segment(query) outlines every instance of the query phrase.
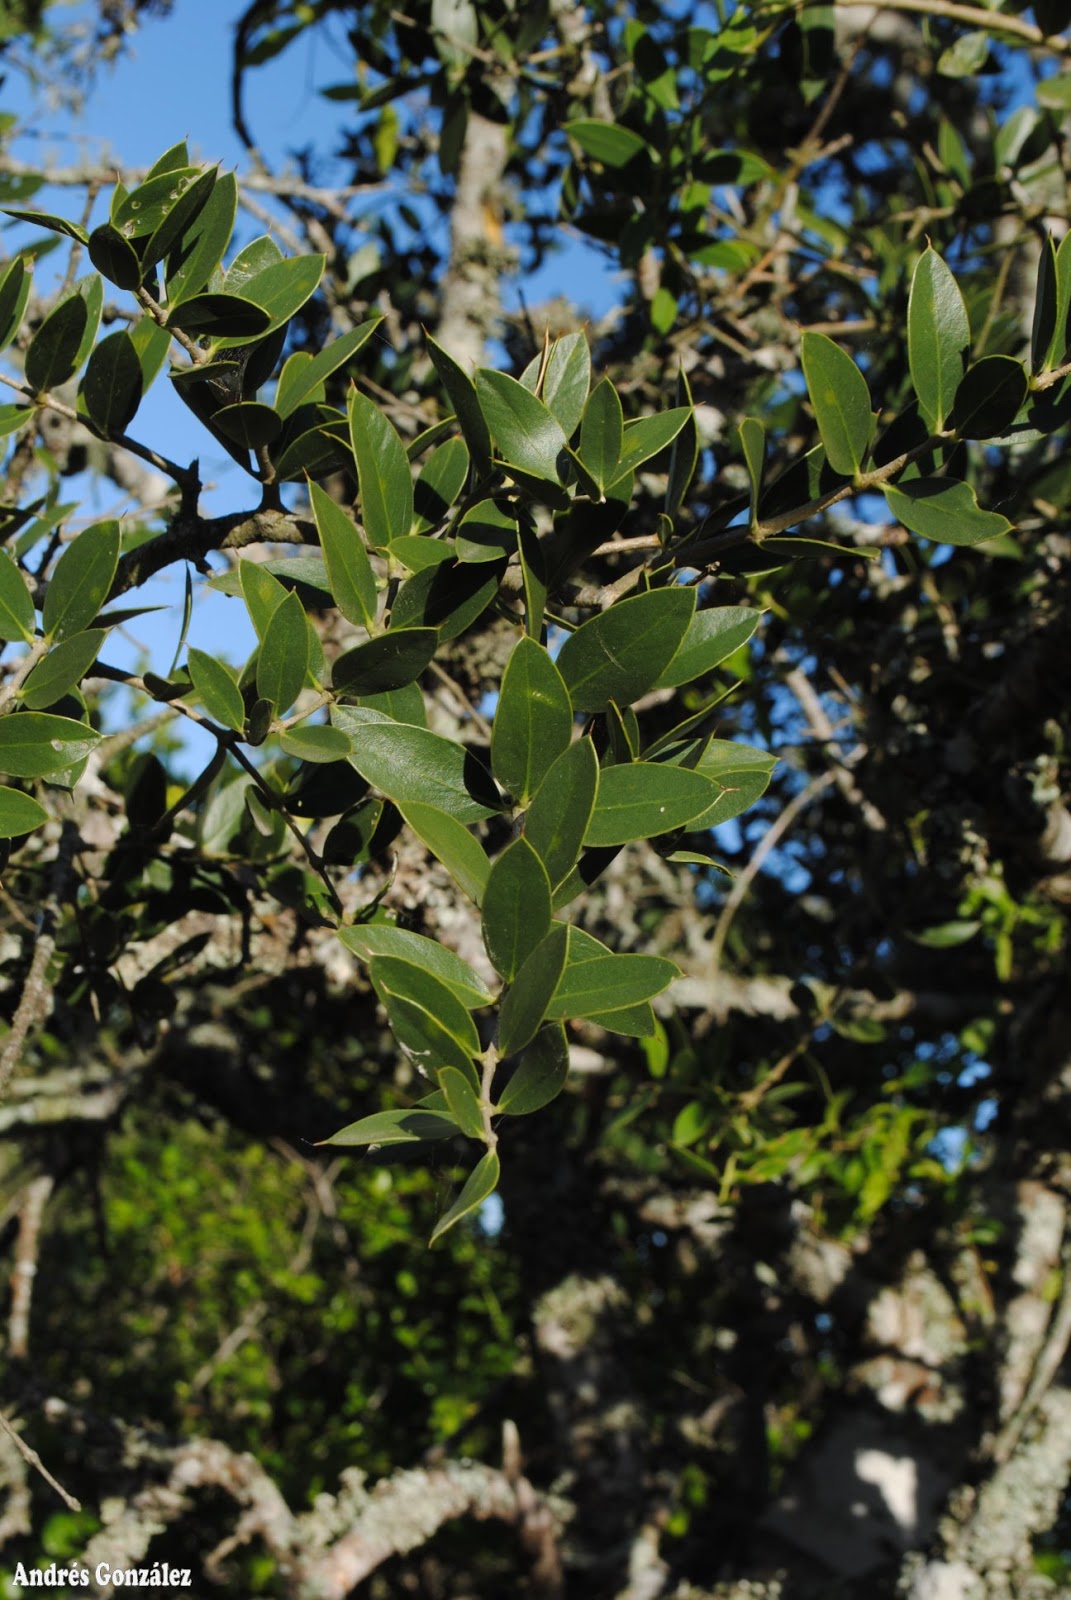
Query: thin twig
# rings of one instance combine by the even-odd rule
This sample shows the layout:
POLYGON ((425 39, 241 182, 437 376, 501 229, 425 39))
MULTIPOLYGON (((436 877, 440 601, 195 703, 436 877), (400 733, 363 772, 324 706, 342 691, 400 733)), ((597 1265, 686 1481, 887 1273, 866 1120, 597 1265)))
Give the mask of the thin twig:
POLYGON ((0 1427, 9 1436, 24 1459, 38 1472, 60 1497, 68 1509, 78 1513, 82 1509, 80 1501, 68 1493, 45 1466, 36 1451, 26 1444, 4 1415, 0 1412, 0 1427))

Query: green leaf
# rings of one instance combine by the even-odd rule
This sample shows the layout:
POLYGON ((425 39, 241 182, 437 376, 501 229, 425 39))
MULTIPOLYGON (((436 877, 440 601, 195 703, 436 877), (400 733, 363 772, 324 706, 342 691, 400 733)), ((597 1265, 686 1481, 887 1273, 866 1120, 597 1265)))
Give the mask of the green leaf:
POLYGON ((569 930, 566 924, 558 922, 531 952, 519 970, 501 1005, 498 1041, 500 1055, 511 1056, 524 1048, 535 1036, 543 1021, 559 983, 566 964, 569 930))
POLYGON ((42 613, 45 636, 58 641, 80 632, 93 621, 107 597, 117 568, 120 546, 119 524, 114 521, 104 521, 87 528, 72 541, 62 555, 49 582, 42 613))
POLYGON ((666 763, 636 762, 602 769, 595 805, 584 840, 587 846, 605 847, 653 837, 677 828, 703 813, 714 801, 716 793, 709 779, 696 772, 666 763))
POLYGON ((99 735, 81 721, 36 711, 21 711, 0 717, 0 772, 22 778, 34 778, 58 774, 88 756, 99 742, 99 735))
POLYGON ((518 513, 516 508, 485 499, 470 507, 456 525, 454 548, 458 560, 473 564, 508 559, 517 548, 519 533, 518 513))
POLYGON ((555 1099, 562 1091, 568 1076, 569 1062, 568 1047, 564 1027, 557 1023, 542 1027, 525 1051, 516 1069, 502 1091, 495 1109, 499 1114, 524 1115, 538 1111, 555 1099))
POLYGON ((142 272, 147 271, 166 257, 192 228, 199 215, 208 205, 219 177, 218 169, 213 167, 200 172, 198 176, 164 212, 155 228, 140 249, 142 272))
POLYGON ((500 1163, 496 1152, 490 1149, 482 1158, 466 1182, 457 1198, 436 1224, 429 1242, 433 1244, 467 1215, 479 1208, 496 1189, 500 1178, 500 1163))
MULTIPOLYGON (((286 324, 315 292, 322 278, 327 259, 322 255, 309 255, 279 260, 242 281, 238 292, 243 300, 250 301, 262 309, 268 319, 265 331, 271 331, 286 324)), ((232 284, 228 280, 227 289, 231 292, 232 284)))
POLYGON ((894 516, 914 533, 941 543, 964 546, 972 546, 1011 530, 1013 525, 1002 515, 981 509, 970 485, 950 479, 920 478, 884 488, 885 497, 894 516))
POLYGON ((1056 252, 1057 304, 1056 326, 1049 361, 1053 367, 1062 365, 1067 359, 1069 318, 1071 314, 1071 234, 1065 234, 1056 252))
POLYGON ((20 693, 21 702, 31 710, 45 709, 55 704, 80 683, 88 670, 96 659, 107 635, 107 630, 96 629, 77 633, 55 646, 33 670, 20 693))
POLYGON ((472 565, 438 565, 424 569, 405 582, 395 597, 391 612, 391 627, 435 627, 444 642, 457 637, 477 620, 497 596, 505 563, 472 565))
POLYGON ((223 726, 239 733, 244 730, 245 720, 244 701, 236 680, 228 666, 217 658, 190 646, 188 650, 189 672, 194 689, 210 717, 223 726))
POLYGON ((674 585, 619 602, 586 622, 565 641, 556 662, 577 711, 604 711, 611 700, 621 707, 631 704, 651 688, 669 664, 685 638, 695 607, 695 590, 674 585))
POLYGON ((2 207, 0 211, 17 220, 41 227, 74 239, 84 245, 88 243, 89 236, 86 230, 80 225, 54 215, 30 209, 2 207))
POLYGON ((272 444, 282 432, 282 419, 272 407, 256 401, 245 401, 222 407, 211 417, 211 429, 224 435, 232 442, 248 450, 257 450, 272 444))
POLYGON ((377 608, 377 596, 375 578, 359 532, 347 515, 319 486, 310 483, 309 490, 312 509, 322 546, 332 594, 339 609, 347 620, 372 632, 377 608))
POLYGON ((348 412, 350 435, 357 468, 362 519, 365 531, 373 547, 384 548, 395 538, 408 534, 413 518, 413 484, 409 462, 401 439, 387 417, 371 402, 354 389, 350 396, 348 412))
POLYGON ((677 375, 677 399, 684 402, 689 414, 684 425, 674 438, 670 456, 665 501, 665 515, 671 519, 678 516, 693 479, 699 458, 699 438, 689 380, 682 366, 677 375))
POLYGON ((548 590, 546 563, 538 538, 531 528, 521 524, 519 528, 519 554, 525 602, 525 629, 529 637, 538 640, 542 634, 548 590))
POLYGON ((1029 381, 1022 363, 1006 355, 985 356, 967 370, 957 390, 950 423, 963 438, 984 440, 1001 436, 1011 426, 1027 398, 1029 381))
POLYGON ((1044 371, 1050 364, 1050 356, 1057 328, 1058 302, 1056 249, 1051 235, 1047 234, 1041 245, 1031 337, 1031 371, 1036 374, 1044 371))
POLYGON ((492 769, 497 780, 516 802, 524 804, 542 782, 549 768, 571 743, 573 716, 569 693, 559 671, 545 649, 530 638, 522 637, 512 652, 502 678, 499 701, 494 718, 491 747, 492 769))
POLYGON ((255 238, 243 247, 234 258, 224 274, 222 287, 225 292, 244 296, 245 285, 260 273, 284 261, 282 250, 270 235, 265 234, 255 238))
POLYGON ((804 332, 801 343, 803 370, 826 456, 834 471, 855 478, 861 470, 869 450, 874 424, 866 381, 852 359, 823 334, 804 332))
POLYGON ((579 858, 594 806, 599 779, 598 761, 591 738, 583 737, 571 745, 551 766, 532 803, 525 819, 524 836, 542 861, 553 888, 567 877, 579 858))
POLYGON ((754 633, 762 614, 760 610, 743 607, 717 607, 699 611, 692 617, 681 645, 654 685, 658 689, 683 685, 709 673, 749 640, 754 633))
POLYGON ((221 263, 233 230, 237 209, 238 187, 234 174, 226 173, 217 180, 208 199, 190 228, 169 252, 165 277, 168 305, 173 308, 181 301, 192 297, 204 289, 221 263))
POLYGON ((381 712, 390 720, 427 728, 427 716, 423 696, 417 684, 410 684, 399 690, 387 691, 374 695, 363 695, 359 701, 361 707, 381 712))
POLYGON ((33 600, 20 571, 5 553, 0 553, 0 640, 7 642, 20 641, 30 643, 34 637, 35 610, 33 600))
POLYGON ((378 693, 403 687, 418 678, 434 657, 440 637, 434 628, 393 628, 386 633, 359 644, 336 658, 332 668, 332 686, 335 691, 357 696, 378 693))
POLYGON ((551 884, 541 858, 523 835, 511 843, 493 862, 483 896, 482 909, 482 927, 485 946, 493 964, 507 981, 512 981, 533 950, 551 929, 551 884))
MULTIPOLYGON (((354 734, 355 753, 348 759, 370 784, 404 810, 412 802, 435 808, 463 823, 478 822, 502 809, 493 781, 483 764, 461 745, 422 728, 386 721, 369 723, 354 734)), ((339 717, 340 708, 333 709, 332 719, 348 731, 352 730, 339 717)))
POLYGON ((603 378, 593 391, 584 410, 579 449, 580 459, 604 492, 621 475, 618 469, 623 447, 623 414, 620 399, 615 388, 608 378, 603 378))
POLYGON ((960 920, 932 926, 928 929, 908 933, 908 937, 915 943, 931 948, 943 949, 956 947, 969 941, 982 927, 982 922, 969 920, 960 920))
POLYGON ((285 381, 293 355, 284 367, 275 401, 275 409, 285 418, 311 398, 328 377, 348 363, 369 339, 383 320, 381 316, 375 316, 363 322, 332 342, 293 371, 289 381, 285 381))
POLYGON ((374 989, 387 1012, 393 1033, 421 1070, 430 1077, 440 1066, 452 1065, 458 1068, 478 1091, 479 1081, 472 1058, 480 1053, 479 1037, 468 1010, 455 992, 432 973, 410 961, 398 957, 376 955, 370 961, 370 976, 374 989))
POLYGON ((304 610, 296 593, 291 591, 273 613, 260 644, 257 660, 256 679, 258 696, 274 704, 277 714, 282 715, 295 701, 304 684, 309 662, 309 634, 304 610))
POLYGON ((144 269, 137 253, 129 241, 110 224, 105 224, 94 229, 88 241, 88 255, 94 267, 113 284, 126 291, 134 291, 139 287, 144 276, 144 269))
POLYGON ((989 52, 991 41, 989 34, 983 31, 972 31, 959 35, 952 44, 941 53, 937 63, 937 70, 941 75, 951 78, 975 78, 985 67, 989 52))
POLYGON ((238 575, 241 593, 259 641, 263 642, 268 626, 275 611, 286 597, 288 591, 272 574, 264 564, 249 560, 240 560, 238 564, 238 575))
POLYGON ((590 352, 586 336, 579 332, 557 339, 551 347, 542 388, 542 400, 561 426, 566 439, 571 437, 581 421, 590 389, 591 367, 590 352))
POLYGON ((138 355, 142 370, 142 393, 147 392, 161 369, 170 349, 171 339, 168 329, 162 328, 152 317, 144 316, 131 326, 129 335, 138 355))
POLYGON ((494 998, 476 972, 458 956, 435 940, 386 923, 365 923, 339 929, 338 935, 344 945, 367 962, 376 956, 389 955, 408 961, 429 972, 448 985, 467 1009, 479 1009, 490 1004, 494 998))
POLYGON ((408 535, 394 541, 390 548, 391 557, 415 574, 446 563, 453 563, 457 558, 457 553, 452 543, 426 535, 408 535))
POLYGON ((148 178, 113 206, 110 221, 113 227, 128 239, 148 237, 153 234, 185 192, 203 175, 200 168, 187 167, 148 178))
POLYGON ((557 460, 568 441, 558 420, 543 403, 513 377, 481 367, 475 375, 476 393, 490 432, 508 468, 515 466, 541 480, 558 482, 557 460))
POLYGON ((949 267, 929 246, 918 260, 913 277, 908 306, 908 354, 912 380, 928 427, 935 431, 942 429, 954 403, 955 395, 965 371, 970 340, 969 318, 963 298, 949 267))
POLYGON ((687 406, 673 408, 661 413, 627 422, 624 429, 622 456, 618 466, 618 482, 669 446, 693 416, 692 407, 687 406))
POLYGON ((607 166, 620 169, 641 154, 646 155, 653 163, 658 164, 658 154, 640 135, 617 123, 596 119, 578 119, 563 124, 563 129, 587 155, 607 166))
POLYGON ((86 408, 92 422, 106 435, 123 434, 135 416, 142 397, 143 385, 142 367, 138 353, 128 332, 121 330, 108 336, 97 345, 90 356, 82 387, 86 408))
POLYGON ((32 271, 21 256, 15 256, 0 277, 0 350, 6 348, 12 341, 20 329, 28 300, 32 282, 32 271))
POLYGON ((438 1069, 436 1076, 449 1110, 461 1132, 470 1138, 482 1141, 486 1138, 479 1096, 468 1077, 453 1066, 438 1069))
POLYGON ((375 1113, 350 1124, 326 1140, 319 1141, 320 1145, 388 1147, 441 1139, 456 1135, 458 1129, 452 1118, 442 1113, 415 1107, 407 1110, 394 1110, 375 1113))
MULTIPOLYGON (((78 369, 80 352, 89 326, 90 308, 82 294, 72 293, 45 318, 30 343, 25 356, 25 373, 27 385, 37 394, 62 386, 78 369)), ((95 326, 90 335, 91 340, 95 333, 95 326)))
POLYGON ((574 927, 570 927, 567 963, 548 1012, 549 1018, 593 1017, 641 1003, 664 991, 681 973, 673 962, 660 957, 612 953, 598 941, 574 927))
POLYGON ((448 871, 462 890, 477 906, 481 904, 490 870, 490 864, 482 845, 455 817, 433 806, 416 802, 409 802, 398 805, 403 817, 413 831, 448 871))
POLYGON ((251 338, 266 333, 271 318, 261 307, 246 299, 220 292, 204 292, 186 298, 168 311, 167 327, 195 336, 203 336, 219 340, 234 338, 251 338))
POLYGON ((6 786, 0 786, 0 838, 9 839, 27 834, 48 820, 48 814, 36 799, 19 791, 6 786))
POLYGON ((303 724, 281 731, 280 744, 284 751, 300 760, 317 764, 333 763, 345 759, 352 751, 352 742, 340 728, 319 724, 303 724))
POLYGON ((454 359, 431 337, 427 336, 428 351, 433 364, 454 409, 477 472, 482 476, 490 470, 492 453, 490 433, 472 380, 454 359))
POLYGON ((593 1014, 589 1020, 596 1025, 605 1029, 641 1039, 656 1037, 658 1024, 652 1007, 646 1002, 641 1002, 635 1005, 593 1014))
POLYGON ((422 534, 441 525, 464 487, 469 471, 469 451, 463 440, 455 437, 446 441, 430 455, 414 486, 414 513, 413 534, 422 534))

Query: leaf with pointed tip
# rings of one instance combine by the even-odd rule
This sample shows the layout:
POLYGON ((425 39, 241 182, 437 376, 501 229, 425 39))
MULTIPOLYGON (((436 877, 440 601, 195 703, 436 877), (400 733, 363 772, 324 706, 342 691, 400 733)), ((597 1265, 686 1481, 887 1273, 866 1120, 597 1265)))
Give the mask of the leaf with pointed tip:
POLYGON ((530 1114, 543 1108, 561 1093, 568 1077, 569 1057, 565 1030, 559 1022, 543 1026, 525 1050, 516 1069, 501 1093, 496 1109, 496 1113, 516 1116, 530 1114))
POLYGON ((439 1068, 435 1075, 450 1112, 461 1132, 470 1138, 483 1141, 485 1134, 479 1096, 472 1084, 471 1079, 454 1066, 439 1068))
POLYGON ((670 832, 702 814, 716 799, 717 793, 709 779, 694 771, 665 763, 635 762, 605 768, 601 771, 596 802, 585 836, 585 845, 597 847, 618 845, 670 832))
POLYGON ((312 509, 322 546, 333 598, 346 619, 371 631, 374 625, 377 603, 375 578, 359 532, 347 515, 318 485, 310 483, 309 490, 312 509))
POLYGON ((579 858, 594 806, 599 779, 599 766, 592 739, 585 737, 575 742, 559 756, 548 771, 526 815, 524 835, 543 863, 553 888, 567 877, 579 858))
POLYGON ((1050 364, 1050 357, 1057 328, 1058 304, 1056 249, 1051 234, 1046 234, 1041 246, 1031 337, 1031 371, 1035 374, 1043 372, 1050 364))
POLYGON ((443 1065, 455 1065, 479 1090, 479 1079, 472 1058, 480 1053, 479 1037, 469 1011, 455 992, 432 973, 411 961, 391 955, 375 955, 370 962, 370 976, 374 989, 387 1012, 394 1035, 428 1077, 443 1065))
POLYGON ((245 723, 245 706, 238 684, 229 667, 216 657, 190 646, 188 653, 189 672, 194 689, 210 717, 223 726, 239 733, 243 731, 245 723))
POLYGON ((469 1177, 455 1201, 437 1222, 429 1242, 433 1244, 462 1219, 480 1207, 496 1189, 500 1178, 500 1165, 497 1153, 490 1149, 481 1159, 469 1177))
MULTIPOLYGON (((624 428, 622 454, 618 466, 617 484, 672 443, 693 415, 692 407, 687 406, 673 408, 661 413, 627 422, 624 428)), ((614 498, 632 498, 620 496, 614 498)))
POLYGON ((455 1135, 458 1131, 454 1120, 444 1113, 415 1107, 407 1110, 393 1110, 374 1113, 343 1128, 326 1140, 318 1141, 319 1145, 389 1147, 442 1139, 455 1135))
POLYGON ((564 124, 563 131, 571 137, 585 153, 606 166, 622 168, 638 156, 645 155, 656 165, 659 159, 656 151, 642 136, 616 122, 590 118, 573 120, 564 124))
POLYGON ((463 440, 456 437, 448 440, 432 452, 420 473, 414 487, 414 514, 413 533, 419 535, 439 527, 446 517, 463 489, 468 476, 470 461, 468 449, 463 440))
POLYGON ((20 699, 25 706, 32 710, 46 709, 55 704, 79 684, 97 657, 107 635, 107 629, 93 629, 74 634, 55 646, 34 669, 20 692, 20 699))
POLYGON ((391 612, 391 627, 432 627, 437 629, 441 640, 447 641, 460 635, 478 619, 497 596, 505 567, 505 560, 471 565, 437 564, 416 573, 402 585, 395 597, 391 612))
POLYGON ((287 417, 301 405, 307 403, 326 379, 352 359, 373 334, 383 319, 379 314, 361 323, 330 343, 322 350, 292 371, 289 381, 285 381, 293 356, 289 360, 281 375, 275 405, 281 416, 287 417))
POLYGON ((82 295, 76 293, 68 296, 46 317, 32 338, 25 357, 25 373, 27 385, 36 393, 52 390, 66 382, 78 370, 80 353, 89 325, 89 306, 82 295))
MULTIPOLYGON (((277 259, 240 282, 236 289, 242 299, 261 308, 267 320, 263 332, 272 331, 286 324, 311 297, 319 285, 326 263, 324 255, 315 254, 285 259, 277 259)), ((238 280, 227 280, 227 293, 234 292, 231 285, 238 280)))
POLYGON ((551 885, 541 858, 523 835, 511 843, 493 862, 484 892, 482 906, 482 929, 485 946, 495 968, 509 981, 513 980, 524 962, 549 931, 551 922, 551 885))
POLYGON ((257 657, 256 682, 258 696, 273 703, 277 714, 282 715, 295 701, 304 684, 309 662, 309 634, 304 610, 296 593, 291 591, 273 613, 261 641, 257 657))
POLYGON ((238 187, 234 174, 227 173, 217 179, 205 204, 189 228, 169 251, 165 276, 168 305, 173 308, 181 301, 195 296, 204 289, 221 263, 233 230, 237 211, 238 187))
POLYGON ((409 961, 429 972, 448 985, 468 1010, 479 1009, 490 1004, 493 997, 477 973, 458 956, 437 941, 388 923, 360 923, 338 930, 338 935, 344 945, 367 962, 376 956, 387 955, 409 961))
POLYGON ((459 561, 475 564, 491 561, 507 560, 517 548, 519 532, 517 508, 486 498, 467 510, 455 527, 454 550, 459 561))
POLYGON ((481 904, 490 870, 490 863, 480 842, 453 816, 433 806, 416 802, 406 802, 398 806, 407 823, 432 853, 447 869, 463 891, 477 907, 481 904))
POLYGON ((692 617, 681 645, 654 685, 656 689, 681 686, 709 673, 749 640, 754 633, 762 614, 760 610, 744 607, 713 607, 698 612, 692 617))
POLYGON ((681 973, 675 963, 660 957, 614 953, 572 926, 569 931, 569 950, 566 966, 548 1011, 550 1019, 596 1016, 641 1003, 664 991, 681 973))
POLYGON ((912 381, 928 426, 937 431, 944 427, 966 367, 970 338, 969 320, 962 294, 948 266, 929 245, 916 264, 908 304, 908 354, 912 381))
POLYGON ((108 595, 117 568, 120 546, 119 524, 114 521, 105 521, 86 528, 67 546, 49 582, 42 614, 45 635, 58 641, 80 632, 93 621, 108 595))
POLYGON ((22 778, 37 778, 60 774, 89 755, 99 742, 100 736, 83 722, 45 712, 21 711, 0 717, 0 773, 22 778))
POLYGON ((809 394, 827 459, 834 470, 848 477, 858 477, 869 450, 875 424, 866 380, 852 359, 831 340, 822 334, 805 332, 801 342, 802 364, 809 394))
POLYGON ((355 389, 351 392, 348 409, 350 436, 357 469, 363 527, 373 548, 386 548, 394 539, 408 534, 413 518, 414 491, 410 465, 400 437, 387 417, 369 400, 355 389))
POLYGON ((640 1002, 633 1005, 593 1014, 588 1019, 594 1024, 610 1031, 637 1038, 650 1038, 656 1036, 658 1024, 653 1009, 648 1002, 640 1002))
POLYGON ((569 693, 559 671, 545 649, 530 638, 522 637, 512 652, 504 672, 492 730, 491 759, 495 778, 517 803, 525 804, 542 782, 549 767, 571 743, 573 716, 569 693))
POLYGON ((457 416, 457 420, 469 449, 477 472, 482 476, 490 470, 492 454, 491 436, 472 380, 455 360, 431 337, 427 336, 429 355, 457 416))
POLYGON ((591 367, 590 352, 586 336, 578 331, 555 340, 551 346, 542 388, 542 400, 560 424, 566 439, 571 438, 581 420, 590 389, 591 367))
POLYGON ((300 760, 316 764, 328 764, 344 760, 351 753, 352 744, 349 738, 341 729, 321 724, 303 724, 284 730, 280 736, 280 744, 285 752, 300 760))
POLYGON ((608 378, 603 378, 591 393, 584 411, 579 449, 580 459, 603 491, 620 476, 618 469, 623 447, 623 414, 620 399, 615 388, 608 378))
POLYGON ((35 610, 33 600, 20 571, 5 553, 0 553, 0 640, 30 642, 34 635, 35 610))
POLYGON ((500 1055, 510 1056, 523 1049, 535 1036, 543 1022, 564 970, 568 951, 568 925, 558 922, 530 953, 520 968, 501 1005, 498 1044, 500 1055))
POLYGON ((379 791, 403 808, 411 802, 431 806, 464 823, 480 821, 503 808, 489 773, 479 760, 459 744, 427 730, 404 724, 385 721, 368 724, 354 734, 354 752, 349 759, 355 768, 379 791))
POLYGON ((85 228, 78 224, 51 214, 23 208, 0 207, 0 211, 18 221, 26 222, 69 237, 84 245, 88 243, 89 236, 85 228))
POLYGON ((82 392, 90 419, 105 435, 123 434, 136 414, 142 397, 143 381, 141 361, 129 333, 124 329, 109 335, 96 346, 89 359, 82 386, 82 392))
POLYGON ((388 632, 360 644, 336 658, 332 670, 332 686, 335 691, 357 696, 398 689, 417 679, 433 659, 439 640, 437 630, 427 628, 393 628, 388 632))
POLYGON ((502 373, 481 367, 475 377, 476 394, 489 430, 508 468, 514 466, 538 479, 558 483, 557 460, 568 443, 562 426, 547 406, 515 379, 502 373))
POLYGON ((144 238, 152 235, 189 188, 204 175, 200 168, 186 167, 150 177, 124 196, 117 191, 119 203, 112 206, 111 225, 127 239, 144 238))
POLYGON ((885 486, 884 493, 893 515, 911 531, 936 542, 964 546, 973 546, 1010 531, 1013 525, 1000 514, 983 510, 978 504, 973 488, 965 482, 938 478, 920 478, 885 486))
POLYGON ((208 205, 219 177, 218 168, 213 167, 202 171, 163 212, 157 224, 140 248, 141 267, 143 274, 163 260, 192 228, 200 214, 208 205))
POLYGON ((674 585, 623 600, 587 621, 564 642, 556 663, 577 711, 603 711, 612 699, 619 707, 629 705, 649 690, 669 664, 685 638, 695 607, 695 591, 674 585))

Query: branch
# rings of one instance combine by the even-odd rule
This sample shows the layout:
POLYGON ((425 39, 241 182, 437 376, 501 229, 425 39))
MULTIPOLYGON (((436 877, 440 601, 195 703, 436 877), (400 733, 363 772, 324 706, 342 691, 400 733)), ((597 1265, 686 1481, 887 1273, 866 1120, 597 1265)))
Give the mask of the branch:
POLYGON ((82 1508, 80 1502, 67 1492, 44 1465, 36 1451, 26 1444, 5 1416, 0 1412, 0 1428, 9 1437, 25 1460, 35 1469, 54 1490, 71 1511, 80 1512, 82 1508))
POLYGON ((58 849, 53 868, 51 890, 41 913, 31 965, 0 1056, 0 1099, 4 1095, 28 1034, 36 1027, 47 1013, 53 987, 47 980, 47 970, 55 949, 58 908, 65 891, 78 838, 74 824, 68 820, 63 823, 58 849))
POLYGON ((122 557, 108 599, 112 600, 143 583, 173 562, 186 559, 201 567, 210 552, 225 549, 240 549, 255 543, 296 543, 319 546, 319 539, 315 524, 293 513, 273 508, 260 508, 212 518, 202 518, 192 512, 181 509, 164 532, 122 557))
MULTIPOLYGON (((973 29, 990 33, 1008 34, 1036 46, 1043 46, 1059 54, 1071 54, 1071 42, 1058 35, 1049 35, 1040 28, 1019 17, 981 7, 957 3, 952 0, 881 0, 871 8, 876 11, 888 10, 932 17, 940 17, 960 22, 973 29)), ((837 9, 860 9, 859 0, 834 0, 837 9)))

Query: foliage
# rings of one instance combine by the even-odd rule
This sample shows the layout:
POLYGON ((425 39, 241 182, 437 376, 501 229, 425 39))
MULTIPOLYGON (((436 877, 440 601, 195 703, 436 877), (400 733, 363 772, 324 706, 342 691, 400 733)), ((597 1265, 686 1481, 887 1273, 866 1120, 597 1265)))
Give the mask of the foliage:
MULTIPOLYGON (((611 1596, 659 1529, 664 1585, 757 1571, 749 1542, 807 1549, 809 1445, 833 1439, 860 1386, 886 1405, 872 1328, 881 1290, 910 1301, 927 1273, 958 1294, 901 1356, 940 1376, 912 1420, 982 1437, 1018 1424, 1000 1408, 947 1412, 972 1340, 993 1394, 1010 1392, 1001 1320, 1022 1269, 1017 1184, 1062 1194, 1056 1128, 1066 965, 1066 432, 1071 402, 1071 297, 1060 76, 1039 76, 1032 104, 1005 105, 1016 47, 1047 63, 1068 54, 1060 11, 895 18, 865 37, 830 7, 742 6, 724 17, 459 4, 334 6, 252 6, 237 29, 236 80, 345 16, 354 75, 326 92, 351 115, 340 156, 383 203, 359 228, 306 167, 282 194, 285 226, 249 237, 242 182, 175 145, 84 213, 37 210, 46 175, 0 165, 11 251, 0 276, 0 334, 10 367, 0 565, 0 768, 6 892, 43 920, 4 951, 12 1001, 0 1083, 30 1051, 61 1110, 14 1077, 11 1129, 66 1128, 74 1154, 43 1137, 41 1170, 70 1180, 73 1197, 40 1248, 59 1290, 38 1293, 35 1314, 53 1328, 70 1315, 98 1410, 251 1452, 293 1505, 331 1489, 352 1460, 384 1479, 428 1450, 494 1452, 494 1425, 516 1419, 542 1486, 570 1470, 566 1573, 611 1596), (550 253, 562 219, 629 274, 623 313, 588 332, 576 307, 499 324, 498 277, 550 253), (152 386, 171 391, 249 485, 241 511, 208 514, 199 467, 144 428, 152 386), (124 518, 83 518, 62 485, 87 456, 104 477, 144 468, 168 493, 124 518), (184 575, 167 674, 118 665, 116 643, 174 571, 184 575), (220 593, 256 642, 244 665, 186 641, 204 592, 220 593), (178 725, 199 728, 208 753, 192 776, 178 725), (487 365, 487 339, 501 330, 507 359, 487 365), (599 1421, 576 1375, 583 1351, 599 1421), (795 1483, 796 1523, 777 1498, 795 1483)), ((467 1535, 420 1592, 515 1592, 506 1556, 467 1535)), ((228 1583, 304 1594, 266 1533, 271 1559, 234 1557, 228 1583)), ((831 1564, 815 1587, 906 1583, 879 1536, 870 1565, 831 1564)), ((1048 1536, 1039 1563, 1056 1571, 1056 1511, 1008 1538, 1048 1536)), ((41 1365, 44 1385, 73 1391, 69 1350, 41 1365)), ((200 1553, 209 1574, 229 1524, 213 1511, 200 1553)), ((562 1593, 545 1550, 531 1592, 562 1593)), ((375 1581, 403 1593, 416 1566, 375 1581)))

